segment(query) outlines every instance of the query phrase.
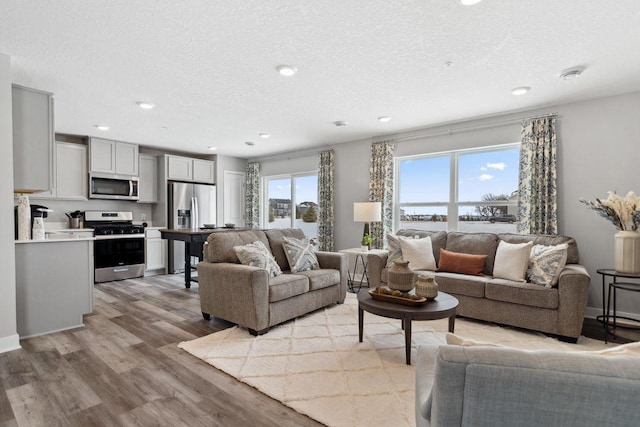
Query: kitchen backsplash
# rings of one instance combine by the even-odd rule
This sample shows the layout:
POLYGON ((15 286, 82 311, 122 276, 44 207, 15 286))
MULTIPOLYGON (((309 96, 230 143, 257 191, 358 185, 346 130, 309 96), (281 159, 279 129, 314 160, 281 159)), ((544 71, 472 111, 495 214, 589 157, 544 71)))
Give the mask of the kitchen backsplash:
MULTIPOLYGON (((76 201, 72 200, 38 199, 31 199, 31 203, 45 206, 53 210, 45 220, 45 224, 50 223, 68 223, 68 219, 64 212, 70 213, 77 210, 81 211, 94 210, 110 210, 129 211, 133 212, 133 220, 137 223, 145 221, 150 223, 152 218, 152 204, 140 204, 135 202, 125 201, 101 200, 89 200, 85 201, 81 200, 76 201)), ((64 227, 54 227, 58 229, 64 227)))

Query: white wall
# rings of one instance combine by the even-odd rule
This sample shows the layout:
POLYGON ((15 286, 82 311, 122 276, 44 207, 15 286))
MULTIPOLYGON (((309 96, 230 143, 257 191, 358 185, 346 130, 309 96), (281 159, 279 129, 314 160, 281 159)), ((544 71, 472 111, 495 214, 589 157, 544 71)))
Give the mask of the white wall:
POLYGON ((16 296, 14 231, 13 206, 13 152, 11 88, 11 66, 10 57, 0 53, 0 255, 0 270, 2 274, 2 280, 0 280, 0 353, 20 348, 16 320, 16 296))
MULTIPOLYGON (((640 194, 640 92, 577 103, 561 105, 480 120, 454 123, 438 127, 402 133, 388 137, 396 140, 395 155, 402 156, 517 142, 520 138, 520 118, 557 111, 558 159, 559 233, 574 237, 577 241, 582 263, 586 266, 592 278, 588 304, 590 316, 601 313, 601 279, 595 270, 613 267, 613 237, 615 230, 607 221, 597 216, 579 202, 580 198, 606 197, 606 192, 610 190, 626 194, 630 189, 640 194), (453 130, 451 136, 446 130, 453 130)), ((368 193, 370 141, 357 141, 333 146, 336 153, 336 225, 335 229, 336 249, 340 249, 358 246, 362 231, 361 224, 353 223, 353 201, 366 201, 368 193)), ((292 172, 301 167, 294 153, 278 157, 261 160, 261 175, 292 172)), ((618 301, 619 312, 636 313, 640 318, 640 294, 625 293, 618 301)))

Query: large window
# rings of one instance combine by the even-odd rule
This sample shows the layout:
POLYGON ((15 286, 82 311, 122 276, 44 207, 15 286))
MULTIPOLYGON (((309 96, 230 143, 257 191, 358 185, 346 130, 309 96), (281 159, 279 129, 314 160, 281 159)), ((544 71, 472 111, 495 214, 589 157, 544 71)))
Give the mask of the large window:
POLYGON ((267 201, 263 210, 265 228, 273 229, 278 228, 299 228, 303 230, 307 238, 317 240, 318 198, 318 180, 317 173, 286 175, 271 177, 265 177, 265 196, 263 200, 267 201))
POLYGON ((519 144, 510 144, 490 148, 455 151, 430 155, 408 157, 396 159, 397 177, 395 221, 396 228, 410 228, 428 230, 453 230, 469 232, 480 231, 501 232, 516 232, 516 215, 518 195, 519 144))

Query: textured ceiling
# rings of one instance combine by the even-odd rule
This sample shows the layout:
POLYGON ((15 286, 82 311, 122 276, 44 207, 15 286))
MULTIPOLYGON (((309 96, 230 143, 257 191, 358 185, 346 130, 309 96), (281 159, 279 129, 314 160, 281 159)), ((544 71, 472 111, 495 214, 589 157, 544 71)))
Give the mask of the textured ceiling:
POLYGON ((216 146, 219 154, 248 158, 296 149, 350 141, 411 128, 640 90, 640 2, 636 0, 509 0, 485 0, 475 6, 462 6, 457 0, 279 0, 100 1, 1 0, 0 52, 11 55, 13 82, 55 93, 56 132, 96 136, 209 155, 208 146, 216 146), (571 82, 558 79, 559 71, 576 66, 586 67, 582 75, 571 82), (283 77, 274 70, 278 64, 293 64, 300 70, 294 77, 283 77), (516 98, 509 91, 516 86, 531 86, 530 93, 516 98), (143 111, 135 105, 136 100, 157 103, 155 110, 143 111), (331 124, 337 120, 348 120, 350 126, 340 129, 331 124), (96 130, 96 124, 110 125, 108 133, 96 130), (377 116, 392 116, 392 122, 379 123, 377 116), (261 131, 272 134, 270 139, 259 138, 261 131), (252 148, 245 141, 256 142, 252 148))

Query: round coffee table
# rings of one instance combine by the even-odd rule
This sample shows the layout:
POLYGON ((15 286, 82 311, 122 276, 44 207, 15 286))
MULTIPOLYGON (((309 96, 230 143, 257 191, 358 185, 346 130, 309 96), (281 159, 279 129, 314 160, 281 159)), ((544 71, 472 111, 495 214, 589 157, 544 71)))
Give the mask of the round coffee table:
POLYGON ((364 311, 384 317, 400 319, 402 323, 402 327, 405 332, 405 340, 406 362, 407 366, 411 364, 411 324, 412 320, 434 320, 448 318, 448 331, 453 333, 455 324, 455 315, 456 309, 459 303, 457 299, 451 295, 440 291, 434 301, 427 301, 424 305, 410 306, 395 303, 373 299, 368 292, 358 292, 359 342, 363 342, 363 331, 364 311))

